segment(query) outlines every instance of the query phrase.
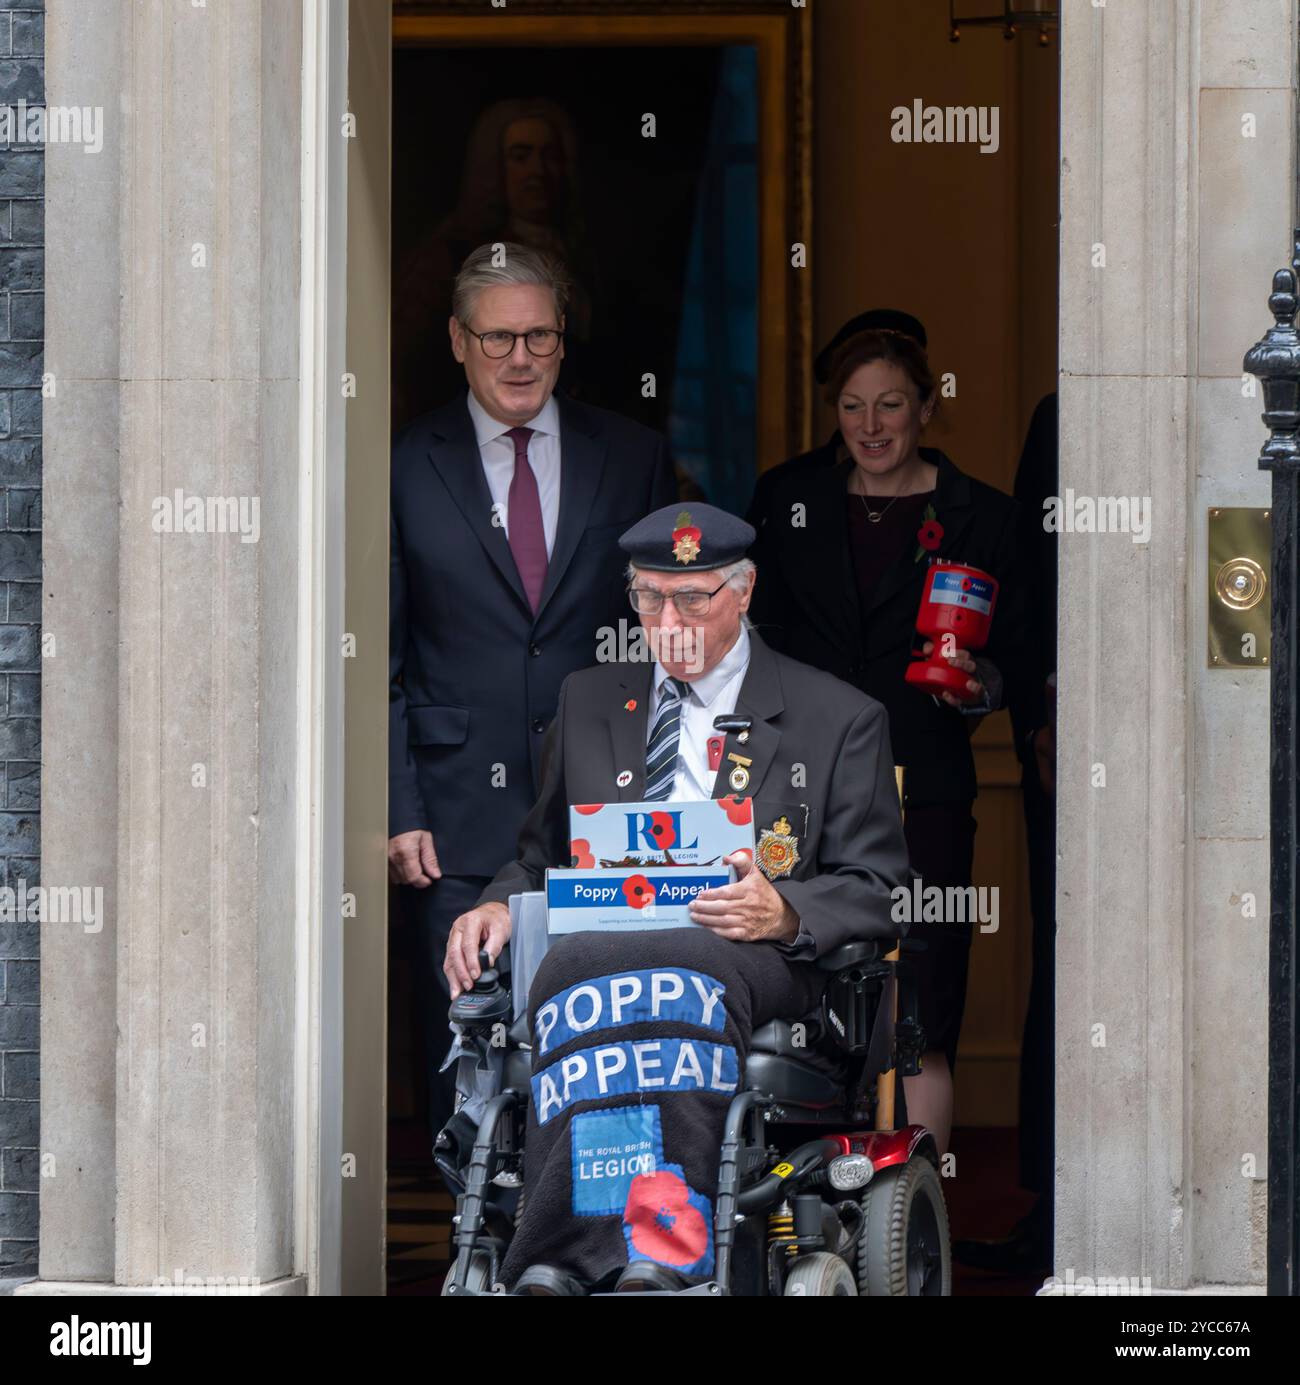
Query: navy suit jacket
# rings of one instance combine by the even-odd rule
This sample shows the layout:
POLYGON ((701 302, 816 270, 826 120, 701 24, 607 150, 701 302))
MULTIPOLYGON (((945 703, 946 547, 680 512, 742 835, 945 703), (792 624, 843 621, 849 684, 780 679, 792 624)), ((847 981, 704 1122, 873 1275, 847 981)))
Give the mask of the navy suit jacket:
POLYGON ((598 631, 637 623, 627 601, 619 536, 646 513, 675 501, 676 490, 663 436, 621 416, 556 395, 560 418, 561 480, 557 530, 537 616, 530 609, 502 527, 493 523, 492 502, 465 397, 410 422, 394 440, 392 458, 390 641, 389 835, 417 829, 431 830, 444 874, 492 876, 514 853, 519 826, 538 793, 542 739, 556 710, 560 685, 569 673, 597 662, 598 631))

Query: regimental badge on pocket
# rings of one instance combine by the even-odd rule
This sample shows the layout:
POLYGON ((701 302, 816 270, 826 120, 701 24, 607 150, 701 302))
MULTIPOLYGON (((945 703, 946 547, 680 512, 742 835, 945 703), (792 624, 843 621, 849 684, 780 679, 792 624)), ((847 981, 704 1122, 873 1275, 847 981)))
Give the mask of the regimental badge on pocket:
POLYGON ((771 826, 760 831, 756 847, 756 858, 758 866, 769 880, 788 877, 799 860, 798 839, 791 831, 791 825, 787 817, 782 814, 771 826))

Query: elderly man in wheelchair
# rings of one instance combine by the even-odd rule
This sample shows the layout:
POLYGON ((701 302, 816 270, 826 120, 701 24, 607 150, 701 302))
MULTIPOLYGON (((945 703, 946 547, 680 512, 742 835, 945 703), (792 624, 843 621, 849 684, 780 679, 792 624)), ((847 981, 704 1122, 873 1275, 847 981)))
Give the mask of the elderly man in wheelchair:
POLYGON ((434 1154, 458 1195, 450 1294, 940 1294, 949 1292, 948 1229, 933 1137, 895 1119, 896 1076, 915 1072, 923 1043, 891 913, 892 892, 907 879, 907 862, 885 710, 848 685, 769 650, 744 617, 757 574, 744 554, 754 536, 747 524, 707 505, 657 511, 625 533, 631 596, 654 658, 601 665, 568 678, 543 751, 541 792, 520 833, 518 858, 500 871, 473 910, 454 921, 444 966, 451 985, 460 1103, 434 1154), (695 895, 682 926, 552 935, 531 979, 519 976, 525 907, 552 869, 575 865, 569 830, 570 805, 726 800, 751 804, 757 848, 724 857, 735 879, 695 895))

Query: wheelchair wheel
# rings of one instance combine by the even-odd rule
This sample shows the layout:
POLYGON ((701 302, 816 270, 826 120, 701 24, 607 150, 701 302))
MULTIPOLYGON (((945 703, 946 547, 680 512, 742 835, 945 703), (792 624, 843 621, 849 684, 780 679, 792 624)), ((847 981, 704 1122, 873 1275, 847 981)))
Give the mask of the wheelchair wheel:
POLYGON ((859 1296, 853 1274, 848 1264, 841 1257, 825 1252, 814 1252, 796 1259, 786 1280, 783 1296, 859 1296))
MULTIPOLYGON (((466 1277, 466 1288, 473 1293, 483 1293, 491 1290, 490 1273, 491 1260, 486 1250, 472 1250, 466 1277)), ((441 1296, 448 1296, 454 1272, 454 1256, 453 1265, 444 1282, 441 1296)))
POLYGON ((858 1253, 858 1285, 862 1296, 948 1296, 951 1292, 951 1262, 948 1219, 939 1174, 927 1158, 919 1157, 905 1165, 890 1167, 876 1176, 861 1195, 866 1222, 858 1253))

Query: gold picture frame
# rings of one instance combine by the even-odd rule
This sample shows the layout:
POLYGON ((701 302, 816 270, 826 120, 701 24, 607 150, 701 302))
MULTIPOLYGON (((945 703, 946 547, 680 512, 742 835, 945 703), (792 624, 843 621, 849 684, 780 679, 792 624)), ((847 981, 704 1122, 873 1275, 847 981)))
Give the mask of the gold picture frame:
POLYGON ((762 471, 812 446, 812 231, 811 26, 808 10, 784 0, 511 0, 499 10, 485 0, 393 0, 393 42, 398 47, 557 47, 717 45, 748 44, 756 49, 758 68, 760 175, 759 200, 757 447, 756 470, 762 471), (803 267, 794 265, 796 244, 805 247, 803 267))

